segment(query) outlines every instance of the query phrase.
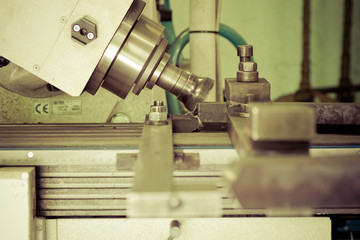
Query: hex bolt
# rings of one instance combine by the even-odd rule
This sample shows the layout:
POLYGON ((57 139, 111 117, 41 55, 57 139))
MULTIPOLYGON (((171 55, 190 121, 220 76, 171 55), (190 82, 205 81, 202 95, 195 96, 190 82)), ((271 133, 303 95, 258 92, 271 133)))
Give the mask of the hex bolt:
POLYGON ((257 71, 257 63, 255 62, 240 62, 239 65, 239 71, 250 72, 257 71))
POLYGON ((164 101, 154 101, 154 105, 153 105, 150 107, 149 120, 152 124, 161 123, 167 123, 167 109, 163 102, 164 101))
POLYGON ((251 61, 251 57, 253 56, 253 46, 251 45, 241 45, 237 47, 238 53, 239 58, 240 56, 239 70, 237 73, 237 81, 242 82, 257 82, 259 78, 258 76, 259 74, 257 71, 257 63, 251 61))
POLYGON ((240 62, 250 62, 253 55, 253 46, 251 45, 239 45, 237 48, 238 54, 237 54, 240 58, 240 62))

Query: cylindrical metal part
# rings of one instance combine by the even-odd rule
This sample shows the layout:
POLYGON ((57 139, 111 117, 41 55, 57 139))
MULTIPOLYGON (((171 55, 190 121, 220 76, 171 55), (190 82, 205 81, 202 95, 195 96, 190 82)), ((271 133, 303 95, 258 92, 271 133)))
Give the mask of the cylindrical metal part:
POLYGON ((238 54, 237 54, 240 58, 240 62, 250 62, 251 60, 251 56, 253 56, 253 46, 251 45, 241 45, 237 47, 238 54))
POLYGON ((133 85, 142 75, 148 63, 151 59, 151 55, 159 42, 164 28, 149 19, 145 17, 141 17, 128 37, 112 66, 111 66, 103 84, 103 87, 121 97, 125 98, 133 85))
POLYGON ((170 92, 172 92, 172 90, 175 86, 182 72, 182 70, 173 65, 169 63, 167 63, 159 78, 156 83, 156 85, 160 86, 161 88, 165 89, 170 92))
POLYGON ((259 73, 257 71, 249 72, 242 71, 238 71, 237 74, 237 81, 242 82, 256 82, 258 81, 258 77, 259 73))
POLYGON ((197 102, 203 102, 205 98, 214 85, 214 81, 208 78, 200 78, 195 75, 187 73, 169 63, 168 63, 165 68, 163 72, 160 76, 156 84, 162 87, 173 94, 177 96, 178 100, 179 100, 184 104, 187 109, 191 111, 195 110, 197 102), (176 83, 173 79, 177 79, 176 83))
MULTIPOLYGON (((163 36, 164 27, 142 16, 138 20, 134 22, 134 26, 131 31, 116 33, 114 37, 115 42, 110 43, 109 48, 104 54, 93 74, 85 90, 94 94, 101 83, 99 79, 105 72, 104 68, 108 66, 102 86, 113 93, 124 99, 133 87, 133 93, 139 94, 146 84, 150 90, 155 84, 176 95, 180 101, 184 103, 185 107, 191 111, 195 109, 197 102, 203 101, 213 86, 213 80, 206 78, 202 79, 184 72, 168 62, 169 58, 169 54, 165 53, 167 41, 163 36), (118 52, 114 54, 115 47, 118 47, 118 52), (109 60, 112 56, 113 60, 109 65, 109 60), (123 43, 119 43, 120 39, 124 39, 123 43), (108 53, 110 58, 105 55, 108 53)), ((128 26, 134 19, 133 12, 139 12, 131 8, 136 7, 143 7, 140 0, 135 0, 128 13, 131 17, 125 16, 124 22, 120 25, 119 30, 124 29, 129 30, 128 26), (125 24, 126 27, 121 26, 125 24)))

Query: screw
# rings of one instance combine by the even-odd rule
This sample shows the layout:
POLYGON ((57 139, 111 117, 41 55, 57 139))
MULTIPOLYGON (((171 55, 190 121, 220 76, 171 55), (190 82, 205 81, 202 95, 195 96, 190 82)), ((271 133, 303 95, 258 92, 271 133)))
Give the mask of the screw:
POLYGON ((27 158, 33 158, 34 157, 34 153, 32 152, 28 152, 27 156, 29 157, 27 158))
POLYGON ((36 228, 37 231, 42 231, 42 226, 41 225, 37 225, 36 228))
POLYGON ((65 16, 62 16, 60 19, 61 24, 62 23, 66 23, 67 19, 65 16))
POLYGON ((81 28, 80 25, 77 24, 73 26, 73 31, 78 32, 79 32, 81 28))
POLYGON ((39 71, 40 70, 40 66, 36 64, 32 66, 34 67, 33 68, 35 71, 39 71))
POLYGON ((87 38, 90 40, 94 39, 95 36, 94 33, 90 32, 87 34, 87 38))

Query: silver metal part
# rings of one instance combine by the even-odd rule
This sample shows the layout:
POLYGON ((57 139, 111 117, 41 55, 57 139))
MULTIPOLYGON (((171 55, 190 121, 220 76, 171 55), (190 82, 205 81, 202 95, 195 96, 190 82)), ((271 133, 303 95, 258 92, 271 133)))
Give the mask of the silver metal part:
POLYGON ((205 184, 199 184, 195 183, 187 184, 173 184, 173 167, 174 163, 173 159, 174 155, 173 150, 172 127, 170 118, 167 125, 144 125, 139 149, 139 153, 135 169, 135 178, 132 192, 127 195, 127 215, 131 217, 189 217, 221 216, 221 197, 216 190, 216 185, 211 183, 205 184))
POLYGON ((239 58, 240 56, 239 70, 237 73, 237 81, 242 82, 258 82, 259 78, 259 74, 257 70, 257 65, 256 63, 251 61, 251 57, 253 56, 253 46, 251 45, 241 45, 237 47, 238 53, 239 58))
POLYGON ((150 124, 157 124, 162 123, 166 124, 167 122, 168 115, 167 112, 167 108, 164 104, 163 101, 154 101, 154 106, 153 104, 150 108, 149 118, 150 124))
POLYGON ((170 56, 164 51, 167 45, 167 41, 163 36, 163 27, 143 16, 136 20, 135 17, 138 12, 135 8, 142 8, 141 1, 135 0, 114 38, 110 44, 99 64, 95 70, 85 90, 94 95, 104 79, 102 86, 108 90, 122 98, 126 97, 132 88, 133 94, 139 94, 146 84, 151 89, 155 84, 172 93, 177 96, 179 100, 183 102, 186 108, 193 112, 197 102, 202 102, 213 86, 213 80, 206 78, 203 79, 191 74, 187 73, 167 62, 170 56), (133 29, 129 28, 128 25, 134 25, 133 29))
POLYGON ((80 43, 85 45, 89 43, 97 38, 97 33, 96 24, 91 21, 85 17, 84 17, 77 21, 73 24, 71 37, 80 43))
POLYGON ((272 105, 268 104, 258 104, 251 106, 250 104, 251 126, 250 125, 251 133, 251 137, 253 141, 309 141, 315 135, 315 110, 307 106, 272 105))
POLYGON ((250 62, 250 60, 253 55, 253 46, 251 45, 239 45, 237 48, 237 54, 240 58, 240 62, 250 62))

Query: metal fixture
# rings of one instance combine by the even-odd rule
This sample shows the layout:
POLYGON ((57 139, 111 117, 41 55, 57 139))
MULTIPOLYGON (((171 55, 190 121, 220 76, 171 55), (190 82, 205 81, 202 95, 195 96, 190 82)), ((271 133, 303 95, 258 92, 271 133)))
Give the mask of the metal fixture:
POLYGON ((89 43, 97 38, 97 33, 96 24, 85 17, 75 22, 72 26, 72 30, 71 34, 72 38, 81 43, 85 45, 89 43))
POLYGON ((251 61, 251 57, 253 56, 253 46, 251 45, 241 45, 237 47, 238 53, 239 58, 240 56, 239 70, 237 73, 237 81, 242 82, 258 82, 259 78, 259 74, 257 70, 257 63, 251 61))
POLYGON ((153 104, 150 108, 149 119, 149 124, 158 125, 163 124, 167 124, 167 117, 168 119, 167 109, 163 102, 164 101, 154 101, 154 106, 153 104))
POLYGON ((170 227, 170 235, 168 239, 168 240, 172 240, 176 238, 180 237, 181 234, 180 223, 178 220, 173 220, 172 222, 171 220, 170 227))
POLYGON ((177 96, 180 101, 184 103, 185 107, 191 111, 195 110, 197 102, 202 102, 208 93, 214 85, 214 81, 208 78, 200 78, 194 75, 185 72, 168 62, 170 55, 165 52, 167 41, 163 36, 164 27, 143 16, 137 19, 144 5, 142 1, 135 1, 125 17, 114 37, 110 43, 98 65, 92 75, 85 89, 89 93, 94 94, 101 85, 108 90, 124 99, 132 88, 133 94, 139 94, 144 87, 152 89, 155 84, 177 96))

